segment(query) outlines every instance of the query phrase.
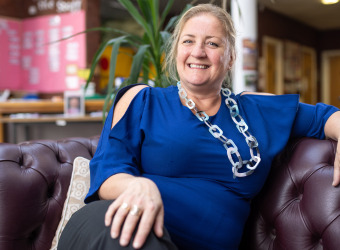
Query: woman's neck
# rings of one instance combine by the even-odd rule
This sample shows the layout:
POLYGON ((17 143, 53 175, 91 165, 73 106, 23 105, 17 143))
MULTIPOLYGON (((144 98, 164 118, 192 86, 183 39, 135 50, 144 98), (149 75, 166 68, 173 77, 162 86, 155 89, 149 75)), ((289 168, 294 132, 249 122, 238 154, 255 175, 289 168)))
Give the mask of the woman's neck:
MULTIPOLYGON (((204 111, 208 116, 212 116, 216 114, 218 111, 221 105, 221 95, 220 91, 209 94, 196 94, 189 91, 187 91, 188 98, 192 99, 193 102, 195 102, 196 108, 200 111, 204 111)), ((186 100, 181 99, 182 104, 186 107, 185 101, 186 100)))

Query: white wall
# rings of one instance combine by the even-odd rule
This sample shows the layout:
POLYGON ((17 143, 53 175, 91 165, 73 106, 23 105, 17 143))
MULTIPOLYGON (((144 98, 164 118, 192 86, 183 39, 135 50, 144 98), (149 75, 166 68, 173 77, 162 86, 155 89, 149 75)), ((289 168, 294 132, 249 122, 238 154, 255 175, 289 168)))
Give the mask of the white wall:
POLYGON ((254 41, 256 45, 257 41, 257 0, 232 0, 231 5, 231 13, 234 23, 236 31, 236 46, 237 54, 235 63, 234 67, 233 82, 233 90, 236 94, 246 90, 250 91, 254 91, 256 90, 254 85, 247 85, 245 80, 248 76, 248 78, 253 77, 257 78, 257 70, 245 70, 243 66, 245 62, 244 63, 243 53, 247 53, 244 48, 243 43, 244 40, 254 41))

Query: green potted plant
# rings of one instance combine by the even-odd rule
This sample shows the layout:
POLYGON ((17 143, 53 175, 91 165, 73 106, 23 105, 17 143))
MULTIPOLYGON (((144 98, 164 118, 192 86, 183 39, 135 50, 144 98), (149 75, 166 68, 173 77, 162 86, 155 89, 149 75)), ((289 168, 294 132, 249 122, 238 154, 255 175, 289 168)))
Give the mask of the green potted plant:
MULTIPOLYGON (((90 70, 90 74, 85 89, 93 76, 97 65, 104 51, 108 46, 112 46, 112 50, 110 58, 109 77, 107 85, 106 95, 103 112, 104 117, 112 101, 117 90, 114 85, 114 80, 116 69, 118 52, 121 46, 129 46, 135 50, 133 57, 131 68, 129 76, 120 87, 139 82, 148 83, 150 79, 156 87, 166 87, 172 83, 165 76, 162 71, 162 62, 165 51, 165 44, 171 35, 171 29, 179 16, 171 17, 165 26, 166 19, 175 0, 169 0, 161 14, 159 12, 159 0, 137 0, 138 9, 131 0, 118 0, 131 16, 142 28, 144 32, 142 36, 128 33, 124 31, 112 28, 96 28, 105 32, 112 32, 120 36, 102 42, 93 59, 90 70), (149 68, 153 68, 152 72, 149 68), (141 76, 142 80, 139 80, 141 76)), ((191 5, 187 5, 186 10, 191 5)))

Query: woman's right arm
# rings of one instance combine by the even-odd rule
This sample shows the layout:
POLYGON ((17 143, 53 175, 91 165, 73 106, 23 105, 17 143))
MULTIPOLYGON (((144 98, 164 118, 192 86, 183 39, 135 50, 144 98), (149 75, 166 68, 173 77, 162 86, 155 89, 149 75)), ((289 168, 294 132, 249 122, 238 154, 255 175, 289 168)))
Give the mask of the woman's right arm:
MULTIPOLYGON (((110 200, 111 199, 116 199, 122 192, 126 188, 125 186, 128 180, 132 181, 134 177, 128 174, 117 174, 112 176, 105 181, 101 186, 98 191, 98 196, 99 194, 100 199, 110 200)), ((113 115, 111 128, 113 128, 117 123, 123 116, 127 110, 133 98, 137 95, 139 91, 148 86, 144 85, 137 85, 128 90, 119 100, 115 107, 113 115)))
MULTIPOLYGON (((128 245, 132 235, 139 221, 138 229, 132 245, 136 248, 140 248, 144 243, 152 228, 158 237, 162 237, 163 233, 164 215, 164 211, 163 204, 160 193, 155 183, 149 179, 142 177, 138 177, 123 173, 119 173, 108 178, 99 188, 98 193, 100 199, 112 200, 113 198, 114 202, 109 207, 105 215, 105 226, 111 226, 111 236, 116 239, 120 234, 120 244, 124 246, 128 245), (134 207, 139 208, 136 214, 128 213, 134 207)), ((146 85, 138 85, 128 90, 121 98, 116 105, 113 115, 112 124, 112 129, 124 115, 133 99, 141 89, 147 87, 146 85)))

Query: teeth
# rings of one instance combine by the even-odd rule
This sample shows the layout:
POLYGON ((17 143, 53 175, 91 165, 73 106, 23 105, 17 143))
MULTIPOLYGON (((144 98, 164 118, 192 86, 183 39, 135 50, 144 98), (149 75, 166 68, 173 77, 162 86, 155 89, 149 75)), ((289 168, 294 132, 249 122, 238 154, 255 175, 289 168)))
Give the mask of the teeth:
POLYGON ((209 67, 204 65, 189 64, 189 67, 192 68, 206 69, 209 67))

